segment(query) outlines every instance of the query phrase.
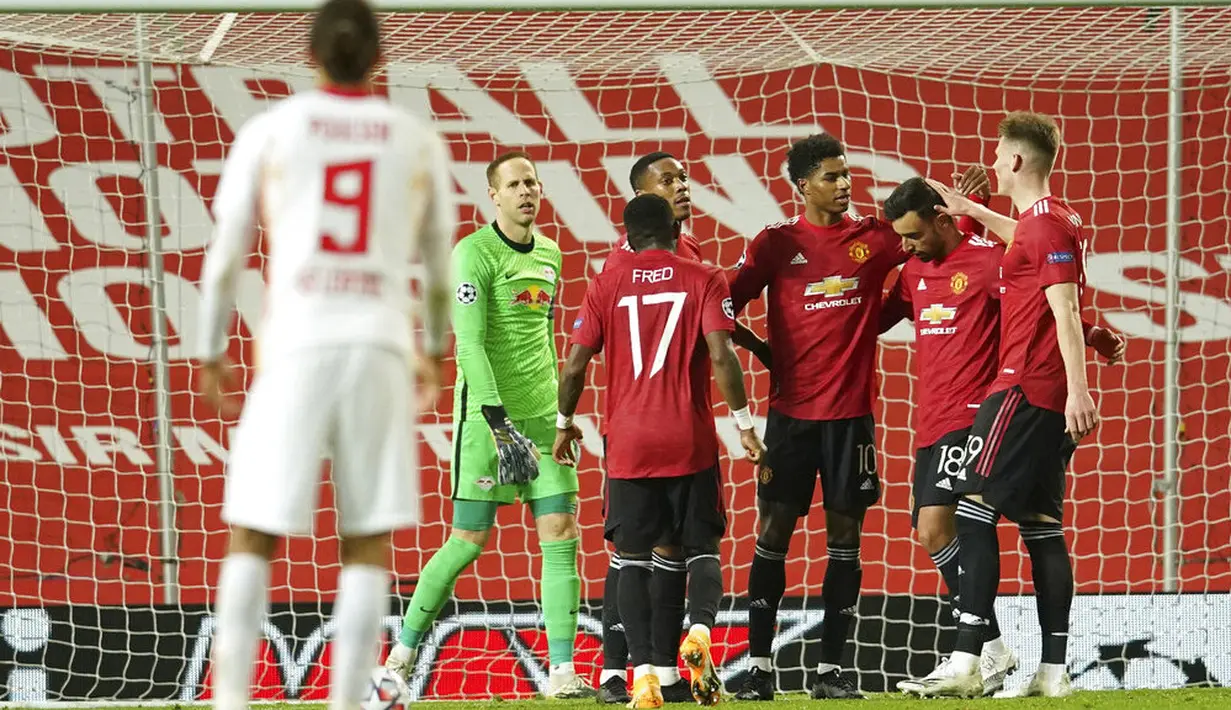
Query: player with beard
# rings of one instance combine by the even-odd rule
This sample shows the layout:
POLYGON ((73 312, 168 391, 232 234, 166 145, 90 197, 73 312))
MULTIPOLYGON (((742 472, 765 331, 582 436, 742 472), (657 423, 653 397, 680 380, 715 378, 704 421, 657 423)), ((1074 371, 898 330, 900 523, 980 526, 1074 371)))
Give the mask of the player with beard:
MULTIPOLYGON (((1005 244, 963 229, 955 218, 940 211, 946 205, 941 195, 918 176, 901 183, 885 201, 884 213, 902 239, 905 251, 911 255, 887 299, 882 314, 882 333, 903 318, 914 320, 917 393, 914 430, 917 449, 913 476, 912 517, 919 539, 945 580, 956 619, 960 602, 955 483, 964 463, 967 440, 979 405, 997 375, 1000 319, 999 272, 1005 244)), ((1017 658, 1005 647, 993 613, 981 648, 980 665, 984 696, 1002 688, 1006 675, 1016 668, 1017 658)), ((1085 324, 1086 342, 1114 363, 1123 356, 1124 340, 1107 329, 1085 324)), ((991 189, 983 169, 973 168, 956 191, 986 201, 991 189)), ((904 680, 896 687, 906 692, 919 692, 926 680, 904 680)))
POLYGON ((983 692, 978 665, 979 644, 990 621, 1000 575, 996 525, 1001 515, 1017 523, 1030 557, 1042 637, 1041 664, 1021 694, 1060 697, 1072 693, 1066 669, 1068 627, 1073 590, 1073 574, 1062 525, 1067 466, 1077 442, 1096 428, 1099 416, 1087 382, 1081 315, 1086 240, 1080 215, 1051 193, 1048 183, 1060 146, 1060 133, 1053 119, 1039 114, 1015 111, 1001 122, 993 167, 999 192, 1009 197, 1020 217, 1017 221, 975 204, 942 185, 933 185, 946 201, 944 211, 977 218, 1009 243, 999 271, 1001 311, 999 371, 975 417, 962 466, 955 477, 957 532, 962 570, 960 612, 955 653, 920 684, 921 696, 973 696, 983 692))
MULTIPOLYGON (((651 589, 653 608, 653 660, 666 702, 692 702, 693 696, 689 684, 680 677, 676 660, 686 609, 685 603, 688 584, 721 584, 717 559, 709 556, 685 557, 678 542, 666 540, 653 550, 651 589)), ((701 262, 700 242, 686 228, 686 221, 693 216, 689 175, 680 161, 669 153, 658 151, 641 156, 630 169, 629 180, 636 195, 655 194, 667 200, 673 208, 677 238, 676 254, 685 259, 701 262)), ((627 678, 628 652, 617 600, 621 560, 613 551, 604 587, 603 632, 604 667, 600 676, 599 701, 606 703, 625 703, 629 701, 627 678)), ((736 322, 732 339, 735 344, 750 351, 768 368, 770 363, 769 347, 746 327, 736 322)), ((613 249, 603 269, 617 268, 632 258, 634 251, 625 238, 613 249)), ((607 435, 607 421, 604 417, 600 425, 600 434, 607 435)), ((694 675, 700 670, 689 668, 694 675)))

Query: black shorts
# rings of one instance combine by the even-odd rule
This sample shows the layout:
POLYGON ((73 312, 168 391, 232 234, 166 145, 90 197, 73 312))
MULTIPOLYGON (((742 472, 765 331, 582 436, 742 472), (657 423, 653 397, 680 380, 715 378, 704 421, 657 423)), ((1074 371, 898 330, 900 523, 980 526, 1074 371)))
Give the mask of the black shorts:
POLYGON ((1039 513, 1062 521, 1066 482, 1065 470, 1075 449, 1072 439, 1065 433, 1066 425, 1063 414, 1034 406, 1027 401, 1019 386, 989 396, 980 406, 968 440, 965 466, 955 481, 955 492, 962 494, 980 494, 986 503, 1016 523, 1039 513))
POLYGON ((879 499, 880 490, 877 468, 874 427, 872 415, 841 420, 817 421, 796 419, 771 409, 768 414, 765 439, 766 455, 758 471, 758 498, 768 501, 798 505, 798 516, 805 516, 811 509, 818 472, 821 482, 824 509, 859 516, 879 499))
POLYGON ((644 554, 661 544, 677 545, 686 548, 708 548, 725 534, 727 522, 718 465, 694 474, 664 478, 645 478, 635 479, 607 478, 604 537, 613 543, 618 552, 624 554, 644 554))
POLYGON ((963 468, 971 428, 967 427, 947 433, 930 446, 917 449, 912 485, 912 526, 917 528, 919 508, 929 506, 948 506, 955 505, 959 496, 954 489, 956 478, 963 468))

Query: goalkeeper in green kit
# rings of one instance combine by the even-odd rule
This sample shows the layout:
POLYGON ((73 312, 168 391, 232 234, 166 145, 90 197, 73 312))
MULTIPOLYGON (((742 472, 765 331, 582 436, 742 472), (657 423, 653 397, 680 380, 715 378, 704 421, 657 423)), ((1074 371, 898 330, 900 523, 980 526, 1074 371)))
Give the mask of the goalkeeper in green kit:
POLYGON ((576 516, 578 483, 576 470, 553 462, 551 449, 556 433, 558 367, 553 328, 553 312, 561 265, 559 246, 534 228, 543 191, 533 162, 521 152, 498 156, 487 168, 488 191, 497 209, 497 220, 458 242, 453 251, 454 304, 452 308, 458 370, 455 387, 451 493, 453 508, 451 535, 424 567, 406 613, 399 640, 385 666, 405 680, 413 673, 419 643, 450 597, 457 577, 479 556, 491 533, 498 506, 520 500, 530 505, 540 541, 542 605, 550 656, 549 697, 568 699, 594 697, 595 691, 576 673, 572 664, 580 594, 576 516))

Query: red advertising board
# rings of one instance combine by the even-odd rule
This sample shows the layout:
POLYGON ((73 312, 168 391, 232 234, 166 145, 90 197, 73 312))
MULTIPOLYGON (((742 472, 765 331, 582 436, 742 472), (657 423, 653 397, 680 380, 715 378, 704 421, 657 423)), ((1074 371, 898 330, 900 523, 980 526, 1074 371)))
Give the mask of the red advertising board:
MULTIPOLYGON (((492 217, 481 172, 487 161, 506 149, 525 149, 537 159, 547 198, 540 222, 565 252, 562 324, 571 323, 586 285, 614 242, 632 160, 651 149, 678 154, 691 172, 696 216, 691 224, 708 261, 731 268, 758 227, 792 215, 800 206, 782 173, 789 141, 825 129, 844 139, 854 171, 856 211, 873 214, 892 186, 916 173, 946 179, 958 166, 989 161, 997 120, 1008 110, 1028 108, 1059 116, 1066 141, 1053 187, 1084 215, 1093 238, 1087 266, 1096 321, 1121 329, 1129 339, 1127 365, 1090 368, 1105 423, 1076 455, 1067 518, 1081 593, 1158 590, 1161 508, 1152 486, 1163 465, 1164 290, 1167 96, 1160 85, 1002 88, 819 66, 718 79, 700 70, 683 83, 657 76, 638 81, 578 75, 571 89, 548 95, 518 76, 485 77, 445 71, 425 83, 406 67, 392 68, 385 89, 393 100, 430 115, 451 143, 464 232, 492 217)), ((199 296, 195 286, 211 226, 208 212, 222 160, 238 126, 269 100, 305 87, 303 75, 209 66, 155 66, 158 174, 171 342, 170 378, 178 550, 160 549, 150 305, 134 69, 120 62, 0 49, 0 457, 0 555, 13 572, 0 578, 0 606, 50 603, 145 603, 160 599, 165 557, 175 557, 184 602, 207 603, 226 538, 219 516, 229 426, 193 396, 189 358, 199 296)), ((1193 84, 1185 94, 1179 269, 1183 298, 1179 336, 1182 586, 1190 591, 1231 589, 1231 409, 1231 315, 1228 236, 1229 88, 1193 84)), ((863 554, 865 589, 889 594, 936 592, 941 582, 911 534, 909 519, 912 384, 909 335, 887 333, 878 360, 882 503, 868 513, 863 554)), ((520 509, 507 509, 493 548, 456 587, 461 599, 527 599, 536 596, 537 545, 520 509)), ((423 418, 424 527, 396 536, 398 576, 411 579, 447 533, 448 391, 438 411, 423 418)), ((332 519, 326 511, 316 525, 322 540, 292 539, 274 573, 278 601, 331 598, 338 566, 332 519)), ((727 461, 730 533, 723 548, 727 590, 744 589, 755 537, 755 489, 750 465, 727 461)), ((582 475, 583 597, 599 597, 607 555, 601 537, 599 447, 591 416, 582 475)), ((788 596, 817 595, 825 566, 822 518, 815 514, 791 549, 788 596)), ((259 308, 261 256, 254 254, 242 282, 232 356, 249 361, 249 325, 259 308)), ((1014 532, 1005 527, 1004 592, 1028 590, 1029 571, 1014 532)), ((750 379, 763 416, 768 377, 755 365, 750 379)), ((748 307, 754 329, 762 329, 764 304, 748 307)), ((593 414, 595 400, 588 394, 581 412, 593 414)))

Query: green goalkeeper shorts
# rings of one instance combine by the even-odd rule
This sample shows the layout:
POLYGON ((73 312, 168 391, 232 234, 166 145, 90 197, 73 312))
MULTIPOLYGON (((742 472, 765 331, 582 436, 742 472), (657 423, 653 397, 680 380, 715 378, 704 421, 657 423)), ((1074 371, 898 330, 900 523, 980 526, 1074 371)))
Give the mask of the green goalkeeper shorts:
POLYGON ((539 476, 527 484, 498 485, 498 454, 490 428, 483 419, 467 420, 456 424, 454 429, 453 458, 451 465, 451 497, 456 500, 493 501, 499 504, 508 504, 518 500, 525 502, 561 495, 576 494, 579 489, 577 473, 574 468, 557 464, 552 460, 551 450, 556 434, 554 413, 527 420, 512 421, 517 429, 536 444, 541 455, 539 462, 539 476))

